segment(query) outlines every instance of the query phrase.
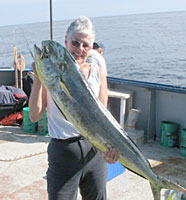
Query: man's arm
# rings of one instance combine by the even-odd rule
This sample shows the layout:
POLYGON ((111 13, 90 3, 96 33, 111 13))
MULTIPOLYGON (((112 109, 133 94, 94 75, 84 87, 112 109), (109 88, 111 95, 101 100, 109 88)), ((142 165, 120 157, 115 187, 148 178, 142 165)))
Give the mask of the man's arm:
POLYGON ((47 92, 45 88, 40 81, 37 75, 35 68, 35 64, 32 64, 32 66, 34 74, 34 80, 31 93, 29 100, 29 113, 30 119, 32 122, 36 122, 40 120, 43 115, 44 114, 47 103, 47 92))
POLYGON ((101 80, 100 90, 99 97, 100 101, 102 102, 105 107, 107 107, 108 99, 108 92, 107 81, 106 74, 104 73, 102 68, 100 66, 99 68, 101 80))

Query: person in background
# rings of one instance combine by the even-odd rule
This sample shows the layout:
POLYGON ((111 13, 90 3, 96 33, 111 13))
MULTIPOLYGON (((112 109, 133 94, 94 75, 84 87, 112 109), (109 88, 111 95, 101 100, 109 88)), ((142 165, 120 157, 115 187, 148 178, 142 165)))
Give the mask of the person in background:
MULTIPOLYGON (((102 153, 94 148, 74 127, 71 123, 66 120, 61 113, 45 88, 41 83, 36 72, 34 63, 33 62, 34 80, 29 102, 30 112, 30 117, 31 121, 36 122, 41 118, 47 108, 48 124, 48 129, 51 139, 48 148, 48 162, 49 164, 47 172, 47 188, 49 200, 77 200, 78 187, 82 196, 82 200, 107 200, 106 193, 107 167, 106 162, 111 163, 115 163, 118 158, 118 154, 114 148, 109 148, 106 152, 102 153)), ((80 66, 83 73, 95 94, 105 106, 107 106, 108 96, 106 76, 101 67, 98 66, 95 62, 89 63, 86 61, 90 50, 93 46, 95 35, 95 31, 92 23, 89 18, 83 16, 78 18, 71 23, 67 30, 65 38, 65 46, 80 66)))
POLYGON ((95 41, 93 44, 93 48, 89 51, 89 55, 87 59, 87 62, 90 63, 94 62, 95 63, 100 67, 102 68, 102 73, 104 73, 107 77, 107 71, 106 64, 105 60, 103 56, 105 49, 104 45, 102 44, 104 43, 98 42, 96 43, 95 41))
POLYGON ((102 42, 94 42, 93 45, 93 49, 97 51, 99 52, 97 53, 99 53, 103 56, 105 49, 105 48, 102 42))

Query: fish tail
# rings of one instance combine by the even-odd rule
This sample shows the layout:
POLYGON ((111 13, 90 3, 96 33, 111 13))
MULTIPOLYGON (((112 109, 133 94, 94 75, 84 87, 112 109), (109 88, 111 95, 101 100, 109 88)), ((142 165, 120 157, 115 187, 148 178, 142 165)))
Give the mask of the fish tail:
POLYGON ((151 188, 153 194, 154 200, 160 200, 161 196, 160 197, 162 187, 158 186, 157 185, 157 184, 153 182, 154 183, 150 182, 151 188))
POLYGON ((182 192, 186 194, 186 188, 182 187, 182 186, 167 179, 162 177, 157 177, 157 182, 150 182, 151 187, 154 199, 155 200, 160 200, 161 189, 164 189, 162 188, 173 190, 182 192))

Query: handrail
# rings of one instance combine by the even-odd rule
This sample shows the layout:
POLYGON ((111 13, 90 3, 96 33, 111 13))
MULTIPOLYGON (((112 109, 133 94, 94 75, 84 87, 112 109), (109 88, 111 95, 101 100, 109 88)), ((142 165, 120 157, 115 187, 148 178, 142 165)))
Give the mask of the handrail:
POLYGON ((167 91, 180 93, 184 93, 185 95, 186 91, 186 87, 172 85, 168 85, 164 84, 155 83, 140 81, 125 79, 111 77, 107 77, 108 81, 108 82, 113 83, 117 83, 126 85, 131 86, 146 88, 151 89, 167 91))

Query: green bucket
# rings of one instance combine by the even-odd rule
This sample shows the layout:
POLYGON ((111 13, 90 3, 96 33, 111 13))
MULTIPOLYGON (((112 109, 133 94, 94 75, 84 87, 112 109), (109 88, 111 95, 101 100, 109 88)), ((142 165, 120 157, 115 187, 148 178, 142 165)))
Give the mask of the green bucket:
POLYGON ((182 156, 186 156, 186 147, 180 147, 180 153, 182 156))
POLYGON ((47 113, 45 112, 41 119, 38 121, 38 134, 44 136, 48 135, 48 124, 47 113))
POLYGON ((31 122, 30 118, 29 117, 29 107, 24 107, 23 110, 23 130, 27 133, 32 133, 34 134, 37 130, 37 123, 35 123, 31 122))
POLYGON ((186 128, 182 128, 181 131, 180 145, 181 146, 186 148, 186 128))
POLYGON ((161 145, 165 146, 166 147, 172 147, 176 146, 177 138, 177 134, 179 125, 177 123, 169 121, 162 121, 161 124, 161 145))
POLYGON ((180 154, 184 156, 186 156, 186 128, 182 128, 181 130, 180 145, 180 154))

